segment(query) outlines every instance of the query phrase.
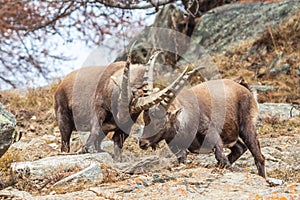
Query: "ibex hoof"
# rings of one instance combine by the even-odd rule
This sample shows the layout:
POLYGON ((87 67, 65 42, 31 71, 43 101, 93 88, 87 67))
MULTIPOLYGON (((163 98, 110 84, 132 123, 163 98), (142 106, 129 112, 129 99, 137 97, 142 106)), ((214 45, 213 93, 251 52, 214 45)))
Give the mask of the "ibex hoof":
POLYGON ((78 150, 76 152, 77 154, 81 154, 92 153, 94 152, 93 148, 88 148, 87 146, 83 146, 78 150))
POLYGON ((186 164, 186 158, 184 157, 179 157, 178 159, 177 157, 178 163, 179 164, 186 164))
POLYGON ((232 167, 230 163, 228 162, 219 162, 217 163, 217 167, 218 167, 222 169, 224 168, 227 169, 231 169, 232 167))

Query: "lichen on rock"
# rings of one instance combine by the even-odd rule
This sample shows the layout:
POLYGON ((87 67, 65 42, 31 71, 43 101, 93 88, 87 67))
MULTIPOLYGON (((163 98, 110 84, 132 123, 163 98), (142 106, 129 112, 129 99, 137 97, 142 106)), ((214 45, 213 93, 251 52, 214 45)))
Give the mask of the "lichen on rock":
POLYGON ((15 137, 16 120, 15 116, 8 112, 0 102, 0 157, 7 151, 13 141, 14 141, 15 137))

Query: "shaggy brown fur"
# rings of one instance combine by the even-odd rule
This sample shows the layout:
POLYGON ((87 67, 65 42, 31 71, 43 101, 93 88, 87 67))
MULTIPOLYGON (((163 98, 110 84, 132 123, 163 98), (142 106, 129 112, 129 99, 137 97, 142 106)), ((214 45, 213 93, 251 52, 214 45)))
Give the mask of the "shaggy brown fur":
MULTIPOLYGON (((113 137, 114 143, 115 141, 116 156, 119 157, 120 151, 127 136, 128 130, 121 130, 117 125, 113 115, 113 109, 117 109, 117 105, 113 106, 114 100, 118 100, 121 91, 120 90, 119 85, 121 85, 122 81, 123 70, 126 62, 117 62, 105 67, 90 67, 77 70, 67 75, 58 88, 55 94, 55 108, 56 116, 61 135, 62 144, 61 149, 62 152, 70 152, 70 137, 73 130, 86 131, 90 131, 91 133, 86 144, 81 151, 86 152, 101 151, 100 144, 103 138, 111 131, 116 131, 113 137), (111 75, 115 77, 114 82, 111 78, 111 75), (118 85, 117 86, 115 81, 117 81, 118 85)), ((130 82, 133 88, 137 87, 141 87, 142 83, 143 75, 145 71, 145 66, 139 65, 132 65, 130 82)))
POLYGON ((179 162, 185 162, 187 149, 193 153, 207 153, 213 151, 218 162, 221 167, 230 167, 248 148, 253 156, 260 176, 266 177, 265 170, 265 159, 261 152, 256 130, 256 120, 258 113, 258 107, 257 102, 250 90, 243 86, 231 80, 224 79, 209 81, 181 91, 166 111, 158 104, 145 111, 144 116, 145 126, 143 134, 140 140, 140 147, 144 149, 151 147, 155 148, 160 140, 166 140, 171 150, 177 157, 179 162), (231 153, 226 157, 223 148, 225 147, 231 148, 231 153))
MULTIPOLYGON (((115 131, 113 138, 115 146, 115 157, 117 160, 120 159, 121 151, 125 140, 130 132, 131 127, 137 116, 130 116, 129 112, 127 117, 131 117, 133 121, 131 121, 127 124, 123 124, 119 121, 123 121, 117 117, 119 111, 118 106, 121 91, 120 88, 122 81, 123 69, 125 65, 125 62, 118 62, 111 64, 103 74, 96 89, 94 104, 94 109, 95 111, 91 121, 91 132, 90 136, 87 141, 85 147, 89 152, 94 151, 93 147, 98 151, 100 151, 99 147, 100 143, 107 134, 107 130, 103 129, 104 125, 108 124, 114 127, 113 131, 115 131), (116 77, 114 81, 110 78, 112 76, 116 77)), ((143 65, 131 65, 130 76, 130 91, 133 91, 137 88, 141 88, 143 81, 143 76, 145 72, 146 67, 143 65)))
POLYGON ((57 89, 54 96, 54 105, 57 122, 60 130, 62 143, 61 148, 61 152, 70 152, 70 140, 71 134, 73 130, 86 131, 90 131, 90 122, 92 110, 93 100, 92 96, 94 95, 98 81, 105 69, 105 67, 99 67, 89 67, 80 69, 72 72, 65 77, 57 89))

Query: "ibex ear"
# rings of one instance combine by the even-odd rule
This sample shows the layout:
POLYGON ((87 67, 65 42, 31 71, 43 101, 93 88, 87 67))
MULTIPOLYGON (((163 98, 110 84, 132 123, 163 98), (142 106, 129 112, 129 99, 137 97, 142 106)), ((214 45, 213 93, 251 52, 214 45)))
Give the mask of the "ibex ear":
POLYGON ((119 87, 120 90, 121 88, 121 86, 119 82, 118 82, 116 77, 114 76, 112 76, 110 77, 114 84, 119 87))

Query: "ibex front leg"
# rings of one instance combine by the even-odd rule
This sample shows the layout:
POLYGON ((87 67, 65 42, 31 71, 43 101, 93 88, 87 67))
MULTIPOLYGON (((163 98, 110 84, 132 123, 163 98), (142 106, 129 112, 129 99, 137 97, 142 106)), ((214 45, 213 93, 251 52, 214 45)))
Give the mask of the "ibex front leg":
POLYGON ((118 162, 122 161, 122 149, 125 141, 128 136, 128 134, 119 129, 117 130, 116 130, 113 136, 114 146, 114 160, 116 161, 120 161, 118 162))
POLYGON ((103 122, 105 119, 106 114, 105 110, 102 110, 98 112, 98 115, 94 115, 94 116, 91 121, 91 132, 88 138, 86 143, 82 148, 81 152, 79 153, 90 153, 101 152, 101 143, 102 141, 105 137, 107 133, 106 133, 102 130, 102 126, 103 122))

